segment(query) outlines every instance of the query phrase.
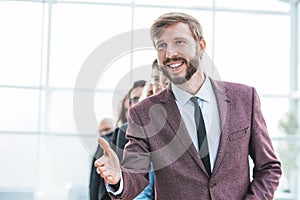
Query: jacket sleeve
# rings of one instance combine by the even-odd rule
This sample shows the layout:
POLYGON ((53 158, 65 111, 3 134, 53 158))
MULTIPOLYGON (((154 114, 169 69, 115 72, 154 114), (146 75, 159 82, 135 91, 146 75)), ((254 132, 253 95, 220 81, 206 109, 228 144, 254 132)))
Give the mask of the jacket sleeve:
POLYGON ((140 121, 138 113, 134 108, 131 108, 128 119, 128 127, 126 131, 126 138, 128 141, 125 146, 124 150, 123 159, 121 163, 121 167, 123 179, 123 190, 122 195, 117 197, 111 196, 115 199, 134 199, 137 195, 141 193, 145 187, 149 184, 149 178, 148 174, 150 170, 150 154, 149 145, 147 140, 146 133, 143 123, 140 121))
POLYGON ((275 154, 273 149, 272 142, 269 136, 264 118, 263 118, 260 106, 260 101, 256 91, 253 88, 252 112, 251 135, 249 149, 249 154, 252 159, 254 164, 253 173, 253 179, 251 183, 247 193, 244 199, 246 200, 255 199, 266 200, 273 199, 274 193, 278 186, 282 171, 281 170, 281 165, 275 154))

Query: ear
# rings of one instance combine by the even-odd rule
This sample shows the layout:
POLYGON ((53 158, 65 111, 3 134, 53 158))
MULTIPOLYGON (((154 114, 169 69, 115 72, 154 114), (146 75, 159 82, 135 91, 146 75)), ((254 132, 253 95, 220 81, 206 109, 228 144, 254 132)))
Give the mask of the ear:
POLYGON ((199 47, 200 47, 200 51, 204 52, 203 51, 206 49, 206 41, 202 38, 201 38, 198 43, 199 47))
POLYGON ((206 46, 206 41, 202 38, 198 41, 197 45, 198 44, 199 51, 198 51, 200 59, 202 57, 204 50, 205 52, 206 46))

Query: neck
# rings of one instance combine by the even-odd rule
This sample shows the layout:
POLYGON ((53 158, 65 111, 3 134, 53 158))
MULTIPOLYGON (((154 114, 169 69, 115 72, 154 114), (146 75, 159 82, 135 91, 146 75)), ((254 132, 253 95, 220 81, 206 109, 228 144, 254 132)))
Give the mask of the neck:
POLYGON ((204 73, 200 73, 202 72, 198 69, 194 75, 192 76, 190 80, 182 84, 176 86, 185 91, 193 95, 195 95, 200 89, 204 82, 205 78, 205 77, 204 73))

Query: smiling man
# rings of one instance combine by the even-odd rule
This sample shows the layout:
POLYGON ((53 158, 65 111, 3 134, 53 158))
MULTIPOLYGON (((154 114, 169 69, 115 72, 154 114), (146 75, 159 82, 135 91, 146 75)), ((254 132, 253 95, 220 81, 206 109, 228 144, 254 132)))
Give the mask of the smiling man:
POLYGON ((260 107, 260 102, 256 90, 252 87, 240 84, 213 80, 204 73, 201 61, 206 45, 199 22, 192 16, 182 13, 168 13, 159 17, 151 27, 151 38, 157 51, 158 64, 164 75, 170 79, 170 86, 158 94, 146 99, 130 109, 126 136, 129 141, 124 149, 124 157, 121 164, 107 142, 100 138, 99 143, 106 154, 95 162, 98 173, 107 181, 107 188, 114 199, 133 199, 148 183, 148 173, 152 161, 155 175, 155 198, 161 200, 200 200, 248 200, 252 199, 261 200, 273 199, 274 193, 278 185, 281 174, 281 166, 274 152, 272 145, 260 107), (249 157, 254 161, 253 178, 250 178, 249 157))
POLYGON ((202 55, 202 53, 205 46, 205 41, 201 38, 197 44, 191 34, 188 24, 183 23, 179 23, 174 25, 169 26, 163 33, 160 33, 159 39, 152 38, 156 47, 158 54, 158 60, 161 61, 164 67, 160 67, 164 74, 171 82, 175 84, 180 85, 190 80, 192 76, 196 72, 197 68, 196 66, 200 66, 199 59, 202 55), (189 61, 186 60, 189 59, 189 61))

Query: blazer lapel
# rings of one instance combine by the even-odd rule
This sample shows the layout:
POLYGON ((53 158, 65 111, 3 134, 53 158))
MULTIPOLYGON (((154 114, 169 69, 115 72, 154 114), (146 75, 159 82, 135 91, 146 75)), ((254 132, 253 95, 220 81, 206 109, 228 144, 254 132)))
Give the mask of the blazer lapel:
POLYGON ((169 87, 161 99, 161 103, 164 104, 165 112, 161 112, 167 116, 165 116, 166 120, 169 124, 172 129, 174 134, 175 134, 176 140, 178 137, 178 139, 184 147, 184 149, 188 151, 191 156, 199 166, 202 170, 208 176, 207 172, 204 165, 201 160, 199 155, 192 141, 185 125, 181 117, 180 112, 175 101, 175 98, 173 93, 171 89, 169 87))
POLYGON ((220 121, 220 127, 221 131, 220 136, 220 141, 218 149, 218 151, 213 170, 212 175, 213 176, 219 168, 222 161, 226 152, 226 149, 228 140, 228 125, 230 124, 231 110, 231 102, 229 96, 228 98, 228 93, 227 89, 224 85, 224 83, 219 81, 215 81, 211 79, 211 81, 215 95, 217 102, 219 111, 220 121))

